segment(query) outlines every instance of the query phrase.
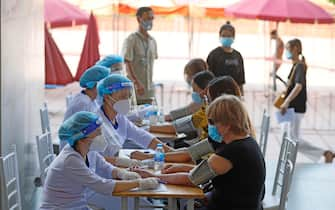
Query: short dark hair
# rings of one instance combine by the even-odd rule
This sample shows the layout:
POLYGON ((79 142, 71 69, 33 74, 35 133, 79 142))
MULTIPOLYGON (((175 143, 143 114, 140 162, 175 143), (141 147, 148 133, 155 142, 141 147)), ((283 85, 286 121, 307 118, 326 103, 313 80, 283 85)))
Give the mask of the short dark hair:
POLYGON ((228 94, 238 96, 236 97, 241 97, 241 92, 239 87, 235 80, 230 76, 220 76, 222 77, 218 77, 213 80, 208 84, 208 88, 210 99, 213 101, 220 96, 224 94, 228 94))
POLYGON ((153 11, 151 7, 142 7, 138 8, 138 9, 136 13, 136 16, 139 17, 140 17, 146 12, 148 12, 153 11))
POLYGON ((184 70, 184 74, 186 74, 192 76, 199 72, 207 70, 207 64, 203 59, 199 58, 196 58, 192 59, 185 65, 184 70))
POLYGON ((277 34, 277 30, 272 30, 270 34, 272 36, 276 36, 277 34))
POLYGON ((232 32, 234 37, 235 37, 235 27, 234 29, 233 25, 231 25, 230 21, 227 21, 225 24, 220 27, 219 35, 221 35, 222 31, 224 30, 228 30, 232 32))
POLYGON ((206 88, 211 80, 215 78, 214 74, 211 72, 207 71, 204 71, 200 72, 194 75, 193 79, 192 79, 193 81, 199 88, 204 89, 206 88))

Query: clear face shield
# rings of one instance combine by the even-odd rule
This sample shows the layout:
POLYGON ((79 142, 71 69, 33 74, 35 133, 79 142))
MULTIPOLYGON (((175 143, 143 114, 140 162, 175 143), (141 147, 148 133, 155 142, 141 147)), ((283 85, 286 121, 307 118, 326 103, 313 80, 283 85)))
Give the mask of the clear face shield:
POLYGON ((112 65, 111 64, 110 70, 111 68, 111 74, 119 74, 125 76, 126 76, 125 68, 125 64, 122 62, 118 63, 116 63, 112 65))

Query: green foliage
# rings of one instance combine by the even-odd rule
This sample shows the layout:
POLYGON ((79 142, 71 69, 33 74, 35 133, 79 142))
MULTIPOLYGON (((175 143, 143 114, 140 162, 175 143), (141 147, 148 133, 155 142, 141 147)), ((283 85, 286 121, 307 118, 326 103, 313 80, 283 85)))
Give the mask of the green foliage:
POLYGON ((335 0, 327 0, 330 2, 334 4, 335 4, 335 0))

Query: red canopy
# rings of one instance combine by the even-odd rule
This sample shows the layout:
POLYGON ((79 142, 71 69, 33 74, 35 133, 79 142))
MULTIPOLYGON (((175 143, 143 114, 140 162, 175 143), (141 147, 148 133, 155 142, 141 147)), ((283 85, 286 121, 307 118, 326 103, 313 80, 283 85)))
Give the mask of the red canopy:
POLYGON ((73 78, 71 73, 62 55, 53 39, 46 26, 45 27, 45 84, 62 85, 64 85, 73 82, 73 78))
POLYGON ((89 19, 89 15, 85 12, 81 10, 77 7, 63 0, 45 0, 44 9, 44 13, 45 23, 49 25, 51 28, 60 27, 66 27, 76 25, 87 24, 89 19))
POLYGON ((84 44, 79 63, 77 71, 75 78, 75 80, 79 80, 83 72, 88 68, 93 65, 100 59, 99 48, 99 42, 100 44, 98 30, 96 19, 93 14, 94 13, 91 13, 88 25, 85 39, 84 44))
POLYGON ((225 14, 243 18, 267 20, 272 21, 283 22, 288 20, 294 23, 322 23, 326 24, 334 22, 334 18, 328 13, 320 7, 311 2, 307 0, 243 0, 239 2, 230 6, 225 9, 225 14))

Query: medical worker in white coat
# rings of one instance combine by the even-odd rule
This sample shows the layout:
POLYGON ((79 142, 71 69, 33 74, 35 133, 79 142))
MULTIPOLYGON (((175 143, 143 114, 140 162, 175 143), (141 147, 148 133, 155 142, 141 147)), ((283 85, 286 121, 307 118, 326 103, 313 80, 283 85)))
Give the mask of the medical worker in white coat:
MULTIPOLYGON (((108 68, 101 66, 92 66, 85 71, 80 78, 79 83, 80 85, 83 89, 71 99, 64 116, 64 121, 74 114, 75 113, 80 111, 84 111, 95 112, 96 107, 95 103, 95 99, 97 95, 97 93, 96 86, 97 82, 106 77, 110 74, 110 70, 108 68)), ((67 144, 66 141, 60 141, 60 150, 67 144)))
MULTIPOLYGON (((97 110, 98 115, 103 119, 102 133, 107 141, 108 145, 103 154, 107 161, 116 165, 129 167, 135 164, 138 160, 125 159, 115 158, 122 147, 126 139, 129 139, 146 148, 155 149, 157 144, 162 142, 145 130, 136 126, 125 116, 130 110, 130 101, 133 85, 131 81, 127 77, 116 74, 112 74, 99 82, 97 86, 98 95, 97 99, 99 104, 101 105, 97 110)), ((171 151, 173 150, 163 143, 164 151, 171 151)))
POLYGON ((105 161, 95 150, 101 150, 105 140, 101 136, 101 121, 97 115, 93 113, 84 111, 76 113, 62 124, 59 130, 59 138, 63 141, 67 141, 68 143, 52 163, 49 167, 43 189, 43 194, 42 203, 40 209, 44 210, 46 209, 83 210, 90 209, 88 203, 85 191, 89 188, 104 195, 112 197, 112 192, 117 192, 126 191, 134 188, 147 189, 156 189, 159 185, 157 179, 138 179, 138 174, 114 167, 105 161), (90 162, 89 153, 94 153, 96 171, 89 169, 90 162), (114 179, 134 179, 132 180, 116 180, 114 179))

